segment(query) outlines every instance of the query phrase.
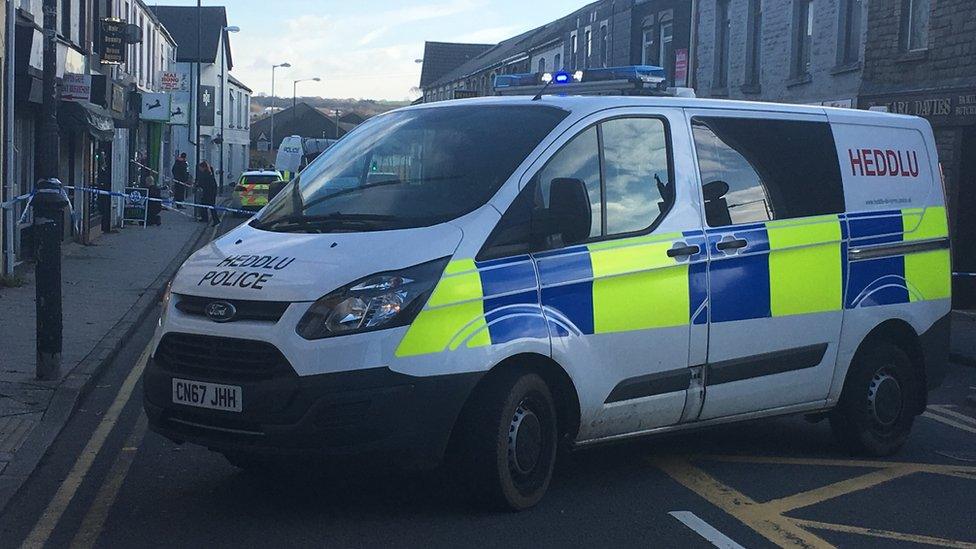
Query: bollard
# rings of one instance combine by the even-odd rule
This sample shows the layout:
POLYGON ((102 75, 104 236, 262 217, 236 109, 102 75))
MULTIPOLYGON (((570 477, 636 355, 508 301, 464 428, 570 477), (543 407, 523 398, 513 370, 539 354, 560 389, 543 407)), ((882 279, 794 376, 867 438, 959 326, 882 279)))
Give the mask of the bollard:
POLYGON ((35 194, 31 203, 34 215, 33 231, 36 244, 36 264, 35 275, 36 297, 36 378, 40 380, 57 380, 60 375, 62 344, 61 242, 60 228, 64 208, 68 203, 59 180, 53 178, 39 180, 36 185, 35 194))

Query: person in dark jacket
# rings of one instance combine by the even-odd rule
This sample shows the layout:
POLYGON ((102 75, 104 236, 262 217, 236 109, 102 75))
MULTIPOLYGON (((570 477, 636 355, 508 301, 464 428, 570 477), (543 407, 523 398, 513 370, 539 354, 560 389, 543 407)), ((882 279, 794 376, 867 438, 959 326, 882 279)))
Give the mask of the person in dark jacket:
MULTIPOLYGON (((161 226, 161 203, 157 201, 149 201, 147 204, 147 225, 152 225, 161 226)), ((161 198, 161 190, 151 175, 147 175, 144 180, 144 185, 148 190, 148 197, 155 199, 161 198)))
MULTIPOLYGON (((177 202, 181 202, 185 201, 185 193, 189 179, 189 170, 186 153, 184 152, 179 154, 173 165, 171 170, 174 181, 174 185, 173 190, 174 194, 174 198, 177 202)), ((183 205, 177 204, 176 209, 184 209, 183 205)))
MULTIPOLYGON (((200 190, 201 204, 212 206, 216 204, 217 189, 217 185, 213 170, 206 161, 201 161, 198 166, 197 170, 196 185, 200 190)), ((202 222, 209 219, 214 226, 219 225, 220 219, 215 210, 211 209, 204 209, 202 222)))

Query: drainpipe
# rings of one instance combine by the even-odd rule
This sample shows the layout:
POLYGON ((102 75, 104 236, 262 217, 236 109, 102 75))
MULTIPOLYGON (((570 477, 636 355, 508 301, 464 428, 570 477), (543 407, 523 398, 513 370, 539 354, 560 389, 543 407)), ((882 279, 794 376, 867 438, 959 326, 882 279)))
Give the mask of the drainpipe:
POLYGON ((691 8, 688 63, 688 68, 687 85, 694 90, 697 88, 697 50, 698 48, 697 41, 699 14, 698 7, 698 0, 691 0, 691 8))
MULTIPOLYGON (((14 118, 15 82, 15 8, 13 0, 7 0, 6 5, 6 53, 5 57, 6 77, 4 96, 4 127, 3 132, 5 145, 4 152, 4 178, 6 182, 7 193, 5 199, 10 200, 17 195, 17 187, 14 178, 14 118)), ((0 269, 4 275, 12 275, 16 259, 14 234, 16 229, 15 210, 13 207, 0 213, 3 217, 4 254, 2 269, 0 269)))

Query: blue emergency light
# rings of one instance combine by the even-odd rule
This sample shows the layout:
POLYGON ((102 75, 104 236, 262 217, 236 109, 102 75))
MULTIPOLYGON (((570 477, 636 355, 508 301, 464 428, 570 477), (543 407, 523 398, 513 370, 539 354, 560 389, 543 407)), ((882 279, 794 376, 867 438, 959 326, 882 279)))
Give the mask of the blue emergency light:
POLYGON ((539 86, 547 84, 559 85, 596 82, 619 81, 656 84, 666 81, 665 71, 662 67, 646 65, 635 65, 618 67, 583 69, 572 73, 564 70, 553 73, 528 73, 501 75, 495 75, 494 89, 501 89, 516 88, 526 86, 539 86))

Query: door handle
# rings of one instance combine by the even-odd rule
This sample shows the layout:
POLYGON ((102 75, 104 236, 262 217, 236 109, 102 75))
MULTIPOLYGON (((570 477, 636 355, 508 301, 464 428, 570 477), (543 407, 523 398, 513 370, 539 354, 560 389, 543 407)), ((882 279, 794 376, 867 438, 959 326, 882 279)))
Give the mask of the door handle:
POLYGON ((717 249, 723 251, 740 249, 746 247, 747 241, 743 239, 733 239, 731 240, 724 240, 717 243, 717 249))
POLYGON ((682 243, 677 243, 675 246, 667 250, 667 255, 672 258, 689 256, 697 254, 700 252, 700 247, 696 245, 679 245, 682 243))

